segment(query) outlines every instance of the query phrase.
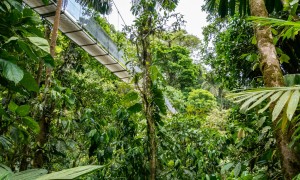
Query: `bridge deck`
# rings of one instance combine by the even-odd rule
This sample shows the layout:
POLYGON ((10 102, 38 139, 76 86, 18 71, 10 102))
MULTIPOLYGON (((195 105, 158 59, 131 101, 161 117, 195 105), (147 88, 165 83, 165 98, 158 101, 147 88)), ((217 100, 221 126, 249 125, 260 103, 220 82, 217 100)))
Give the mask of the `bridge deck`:
MULTIPOLYGON (((116 45, 95 20, 85 12, 81 6, 73 0, 68 0, 68 3, 64 5, 61 15, 59 28, 61 32, 70 38, 74 42, 81 47, 93 57, 101 63, 108 69, 125 82, 129 82, 131 78, 128 67, 126 67, 123 58, 123 52, 118 49, 116 45)), ((56 3, 52 2, 46 5, 40 0, 23 0, 26 4, 51 23, 54 24, 54 19, 56 8, 56 3)))

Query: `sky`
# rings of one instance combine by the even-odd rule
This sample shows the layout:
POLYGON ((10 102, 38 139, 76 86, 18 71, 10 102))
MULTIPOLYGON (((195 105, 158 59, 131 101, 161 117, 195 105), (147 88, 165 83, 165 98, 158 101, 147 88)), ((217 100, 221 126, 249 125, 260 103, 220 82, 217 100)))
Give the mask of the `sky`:
MULTIPOLYGON (((184 15, 184 19, 186 22, 186 27, 185 28, 189 34, 191 34, 195 35, 201 39, 202 37, 202 27, 206 26, 208 24, 206 21, 206 13, 201 11, 201 6, 203 5, 204 1, 205 0, 180 0, 178 5, 175 11, 184 15)), ((115 3, 126 24, 129 25, 133 23, 134 17, 131 13, 130 9, 131 7, 131 0, 114 0, 115 3)), ((124 23, 118 14, 118 13, 115 7, 113 7, 113 10, 111 14, 107 16, 109 23, 114 24, 117 30, 121 31, 124 23)))

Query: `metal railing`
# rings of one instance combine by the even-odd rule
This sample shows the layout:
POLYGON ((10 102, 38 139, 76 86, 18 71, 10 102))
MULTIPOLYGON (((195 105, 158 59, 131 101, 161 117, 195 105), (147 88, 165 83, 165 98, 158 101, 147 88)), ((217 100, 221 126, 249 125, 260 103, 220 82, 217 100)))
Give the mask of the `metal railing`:
POLYGON ((106 51, 118 61, 124 65, 125 65, 125 60, 124 62, 123 55, 124 55, 123 51, 119 50, 116 44, 115 43, 109 36, 101 27, 98 22, 95 21, 94 17, 91 16, 90 13, 87 13, 85 8, 83 7, 79 4, 74 1, 76 0, 64 0, 64 5, 63 9, 70 17, 87 31, 106 51))

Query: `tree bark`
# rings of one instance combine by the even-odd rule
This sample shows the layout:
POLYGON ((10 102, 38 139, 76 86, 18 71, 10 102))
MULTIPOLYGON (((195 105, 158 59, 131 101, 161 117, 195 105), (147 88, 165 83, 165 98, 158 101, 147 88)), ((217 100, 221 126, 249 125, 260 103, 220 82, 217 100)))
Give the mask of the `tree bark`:
MULTIPOLYGON (((64 0, 58 0, 57 2, 57 6, 55 15, 54 20, 53 27, 51 35, 50 50, 50 54, 54 59, 55 55, 56 41, 57 41, 58 31, 60 20, 61 13, 62 7, 62 1, 64 0)), ((52 68, 47 67, 46 70, 46 76, 45 85, 47 88, 50 84, 50 78, 52 70, 52 68)))
MULTIPOLYGON (((34 164, 33 162, 34 167, 39 168, 43 167, 46 157, 43 150, 44 146, 48 141, 48 138, 51 121, 51 115, 53 111, 55 106, 54 102, 50 103, 47 97, 47 95, 45 92, 44 97, 44 102, 45 106, 42 113, 39 123, 40 129, 40 131, 37 137, 38 147, 34 157, 34 164)), ((62 1, 64 0, 58 0, 57 2, 57 6, 54 21, 53 27, 51 35, 50 48, 50 54, 54 59, 55 55, 55 50, 59 24, 60 22, 60 18, 62 6, 62 1)), ((45 87, 46 89, 50 87, 50 80, 52 69, 48 67, 46 68, 46 72, 45 87)))
MULTIPOLYGON (((255 29, 255 34, 257 41, 257 46, 261 57, 260 62, 260 66, 263 76, 265 86, 270 87, 277 87, 284 86, 283 76, 282 73, 274 44, 273 43, 273 39, 270 27, 266 26, 256 26, 255 29)), ((288 147, 292 131, 281 132, 281 128, 276 128, 280 118, 279 118, 273 122, 273 129, 274 129, 277 146, 279 152, 282 168, 283 174, 285 179, 291 179, 300 172, 300 160, 299 156, 294 149, 288 147)), ((252 16, 263 17, 268 17, 268 15, 265 4, 264 0, 250 0, 250 8, 252 16)))
POLYGON ((152 56, 150 52, 150 36, 153 32, 150 30, 152 25, 152 21, 151 16, 147 18, 143 19, 144 26, 140 29, 138 38, 141 46, 141 64, 144 70, 143 77, 142 85, 143 90, 141 90, 144 108, 144 112, 147 123, 148 148, 150 152, 149 152, 148 156, 150 173, 148 178, 151 180, 155 180, 156 178, 157 151, 156 138, 156 131, 154 113, 155 110, 152 102, 154 97, 152 89, 153 85, 150 72, 150 68, 152 64, 152 56))
MULTIPOLYGON (((143 87, 145 96, 144 97, 144 108, 147 124, 148 143, 148 147, 150 151, 149 158, 150 178, 150 180, 155 180, 156 176, 156 141, 155 120, 153 117, 154 111, 153 113, 153 108, 151 104, 152 99, 153 101, 152 86, 152 82, 150 74, 150 69, 152 61, 151 56, 149 52, 149 37, 148 37, 141 39, 142 45, 143 61, 144 70, 143 87)), ((146 36, 148 36, 147 33, 146 36)))

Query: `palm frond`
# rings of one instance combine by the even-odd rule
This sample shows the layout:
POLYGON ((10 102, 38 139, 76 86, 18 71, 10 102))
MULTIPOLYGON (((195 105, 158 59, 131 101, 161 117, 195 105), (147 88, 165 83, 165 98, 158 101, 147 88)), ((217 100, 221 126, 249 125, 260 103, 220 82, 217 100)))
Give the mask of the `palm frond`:
POLYGON ((269 108, 272 103, 276 103, 272 111, 272 119, 273 121, 277 119, 281 113, 291 121, 297 108, 299 102, 300 94, 300 86, 295 86, 293 87, 282 87, 264 88, 252 89, 237 93, 230 93, 227 97, 237 103, 241 103, 242 104, 240 108, 241 112, 245 112, 259 105, 264 101, 268 101, 267 105, 258 111, 260 113, 264 112, 265 110, 269 108))
POLYGON ((300 29, 300 22, 298 21, 299 22, 288 21, 280 19, 272 18, 261 17, 249 16, 251 17, 247 18, 248 20, 253 21, 260 24, 261 25, 265 26, 265 25, 281 27, 292 26, 298 29, 300 29))
POLYGON ((259 25, 262 26, 282 27, 283 27, 283 29, 281 33, 281 35, 283 38, 283 40, 287 38, 288 39, 294 39, 300 30, 300 21, 295 22, 293 21, 288 21, 280 19, 271 18, 261 17, 254 17, 252 16, 248 18, 248 20, 253 21, 259 25))
POLYGON ((220 16, 223 18, 227 15, 228 15, 228 0, 220 0, 219 8, 219 12, 218 10, 220 16))

